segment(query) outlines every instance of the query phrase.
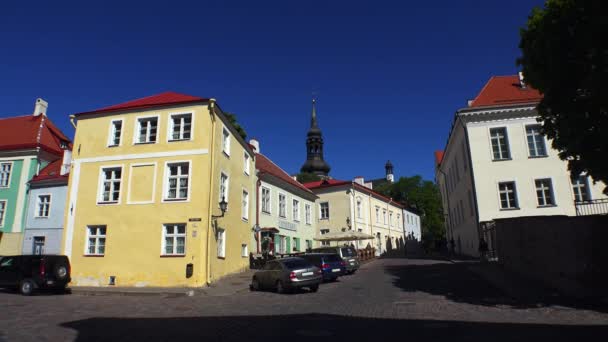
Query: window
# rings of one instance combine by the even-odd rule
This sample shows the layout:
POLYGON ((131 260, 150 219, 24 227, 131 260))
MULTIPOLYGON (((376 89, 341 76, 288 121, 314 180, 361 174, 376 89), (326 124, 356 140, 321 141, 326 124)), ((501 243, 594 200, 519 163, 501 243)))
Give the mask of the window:
POLYGON ((218 228, 217 231, 217 254, 218 258, 225 258, 226 236, 226 234, 224 229, 218 228))
POLYGON ((309 204, 305 204, 305 223, 310 225, 311 223, 311 205, 309 204))
POLYGON ((43 255, 44 253, 45 237, 43 236, 34 236, 33 239, 32 254, 35 255, 43 255))
POLYGON ((530 157, 541 157, 547 155, 545 141, 544 136, 540 133, 541 125, 530 125, 526 127, 526 131, 529 153, 530 157))
POLYGON ((395 225, 393 223, 393 212, 391 212, 393 211, 389 212, 389 225, 391 226, 395 225))
POLYGON ((163 228, 163 238, 162 255, 185 255, 186 228, 186 224, 165 224, 163 228))
POLYGON ((99 198, 99 203, 116 203, 120 200, 121 177, 122 171, 122 167, 112 167, 110 168, 102 168, 101 175, 102 179, 101 183, 101 192, 99 198))
POLYGON ((244 220, 248 220, 249 214, 249 200, 248 195, 249 197, 248 191, 243 189, 242 196, 242 217, 244 220))
POLYGON ((296 221, 300 221, 300 213, 299 209, 300 209, 299 201, 295 199, 293 199, 292 204, 293 220, 296 221))
POLYGON ((173 163, 167 164, 167 174, 166 195, 165 200, 175 201, 184 200, 188 200, 189 186, 189 176, 190 172, 189 167, 190 166, 188 162, 183 162, 181 163, 173 163))
POLYGON ((51 196, 52 195, 39 195, 37 198, 37 204, 36 217, 49 217, 50 210, 51 196))
POLYGON ((362 218, 362 203, 361 198, 357 198, 356 203, 357 218, 362 218))
POLYGON ((507 135, 507 131, 505 127, 495 128, 490 129, 491 141, 493 153, 493 160, 504 160, 510 158, 510 154, 507 135))
MULTIPOLYGON (((329 229, 320 229, 320 231, 321 235, 325 235, 325 234, 329 233, 329 229)), ((330 245, 330 241, 321 241, 321 245, 324 246, 328 246, 330 245)))
POLYGON ((535 180, 535 184, 536 188, 538 204, 540 206, 551 206, 555 205, 554 197, 553 194, 552 183, 551 179, 539 179, 535 180))
POLYGON ((285 218, 286 216, 286 197, 284 194, 280 194, 278 195, 279 201, 279 216, 285 218))
POLYGON ((0 163, 0 188, 10 187, 10 180, 12 165, 12 163, 0 163))
POLYGON ((515 183, 513 182, 503 182, 499 184, 499 190, 501 206, 502 209, 514 209, 518 208, 515 183))
POLYGON ((306 248, 307 250, 311 250, 312 248, 312 241, 310 240, 306 240, 306 248))
POLYGON ((220 178, 220 179, 219 200, 222 201, 223 200, 227 202, 228 202, 228 197, 229 191, 228 193, 229 181, 229 176, 222 172, 220 178))
POLYGON ((142 118, 138 119, 137 124, 138 133, 136 143, 154 143, 157 141, 158 121, 158 117, 150 117, 148 118, 142 118))
POLYGON ((387 222, 387 215, 386 210, 383 210, 383 223, 386 224, 387 222))
POLYGON ((187 140, 191 139, 192 113, 188 113, 186 114, 175 114, 170 116, 170 141, 187 140))
POLYGON ((105 255, 106 230, 106 226, 87 226, 87 239, 86 250, 85 254, 90 255, 105 255))
POLYGON ((573 190, 576 202, 580 202, 589 201, 591 198, 589 191, 588 180, 587 176, 580 176, 578 177, 572 178, 572 182, 573 190))
POLYGON ((223 129, 222 136, 222 149, 224 153, 228 156, 230 156, 230 133, 227 128, 224 127, 223 129))
POLYGON ((270 191, 270 189, 262 187, 261 189, 262 195, 261 194, 262 208, 262 212, 269 213, 271 212, 270 191))
POLYGON ((0 226, 1 228, 4 224, 4 219, 7 205, 7 201, 5 200, 0 200, 0 226))
POLYGON ((400 214, 397 214, 397 227, 400 228, 401 228, 401 219, 400 214))
POLYGON ((243 166, 245 175, 249 175, 250 173, 250 157, 248 153, 246 152, 245 151, 243 156, 244 156, 243 160, 244 166, 243 166))
POLYGON ((121 142, 122 130, 122 120, 113 120, 111 123, 109 140, 108 143, 109 146, 119 146, 121 142))
POLYGON ((378 223, 380 221, 379 214, 379 209, 380 211, 379 207, 376 207, 375 210, 376 223, 378 223))
POLYGON ((320 203, 320 219, 329 219, 329 203, 327 202, 323 202, 325 203, 320 203))
POLYGON ((241 256, 244 257, 248 257, 249 255, 248 248, 247 244, 242 244, 241 247, 241 256))

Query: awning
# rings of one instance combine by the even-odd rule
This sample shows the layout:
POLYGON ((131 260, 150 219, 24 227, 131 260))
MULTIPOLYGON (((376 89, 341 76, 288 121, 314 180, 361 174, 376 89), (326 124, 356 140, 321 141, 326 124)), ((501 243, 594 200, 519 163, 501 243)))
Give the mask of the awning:
POLYGON ((347 231, 343 232, 332 232, 325 234, 318 238, 313 239, 319 241, 355 241, 373 239, 375 238, 371 235, 360 232, 354 231, 347 231))
POLYGON ((274 227, 264 227, 260 229, 260 232, 264 232, 279 233, 280 231, 280 230, 274 227))

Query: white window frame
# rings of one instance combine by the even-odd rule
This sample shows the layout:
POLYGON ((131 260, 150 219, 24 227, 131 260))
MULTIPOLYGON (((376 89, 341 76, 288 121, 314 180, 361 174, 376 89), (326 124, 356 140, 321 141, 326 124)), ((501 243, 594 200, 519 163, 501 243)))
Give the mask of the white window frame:
POLYGON ((497 126, 495 127, 488 127, 488 132, 490 143, 490 147, 491 159, 492 161, 496 161, 511 160, 512 158, 512 153, 510 143, 508 136, 508 128, 505 126, 497 126), (496 130, 497 129, 504 129, 504 136, 506 148, 507 154, 508 152, 508 157, 503 157, 504 153, 500 147, 500 144, 498 144, 500 158, 495 158, 494 155, 494 150, 492 144, 493 138, 492 134, 492 130, 496 130))
POLYGON ((305 205, 305 224, 310 225, 311 225, 312 219, 311 213, 312 215, 311 205, 307 203, 305 205))
POLYGON ((393 221, 393 212, 391 211, 389 211, 389 226, 394 226, 393 221))
POLYGON ((323 202, 320 202, 319 205, 319 214, 320 220, 327 220, 330 218, 329 207, 329 202, 327 201, 323 202), (327 215, 325 218, 323 215, 323 205, 326 204, 327 206, 327 215))
POLYGON ((248 246, 247 244, 241 244, 241 257, 245 258, 248 257, 249 257, 248 246))
POLYGON ((8 206, 8 201, 9 200, 3 199, 1 200, 0 201, 0 227, 3 227, 6 215, 6 213, 8 206))
POLYGON ((294 198, 295 199, 292 199, 292 217, 294 221, 299 222, 300 220, 300 201, 294 198))
POLYGON ((133 139, 133 145, 144 144, 156 144, 160 141, 161 124, 159 115, 149 115, 145 116, 136 117, 135 124, 135 129, 133 139), (150 136, 149 130, 146 131, 146 141, 142 142, 139 141, 140 125, 142 120, 152 119, 156 118, 157 125, 155 141, 148 141, 150 136))
POLYGON ((248 221, 249 217, 249 192, 246 188, 242 188, 242 201, 241 205, 242 209, 242 219, 246 221, 248 221))
POLYGON ((397 228, 401 228, 401 216, 398 212, 397 217, 397 228))
POLYGON ((226 256, 226 233, 225 229, 219 228, 218 227, 216 235, 217 247, 217 257, 220 258, 225 258, 226 256))
POLYGON ((167 128, 167 142, 188 141, 193 141, 194 125, 194 112, 177 112, 169 113, 167 128), (185 117, 190 115, 190 138, 183 138, 184 132, 184 124, 183 119, 180 123, 179 138, 175 139, 173 137, 173 132, 175 128, 173 120, 174 117, 185 117))
POLYGON ((361 219, 362 217, 362 201, 361 197, 357 197, 356 200, 356 212, 357 218, 361 219))
POLYGON ((529 124, 524 126, 524 133, 526 137, 526 148, 528 152, 528 158, 538 158, 547 157, 548 155, 547 145, 546 140, 544 135, 540 133, 540 129, 537 134, 536 136, 535 134, 529 135, 528 128, 537 127, 539 129, 543 126, 539 124, 529 124), (537 146, 537 142, 535 138, 538 134, 541 137, 544 151, 544 154, 538 154, 539 146, 537 146), (532 156, 529 145, 530 143, 529 139, 532 138, 534 149, 535 155, 532 156))
POLYGON ((223 198, 226 203, 230 202, 229 201, 229 194, 230 182, 230 178, 229 174, 221 170, 220 175, 220 180, 218 186, 218 203, 222 201, 223 198), (225 186, 224 189, 224 195, 222 192, 222 176, 225 176, 226 180, 225 186))
POLYGON ((162 203, 181 203, 190 201, 191 196, 192 182, 191 184, 193 168, 191 160, 177 160, 173 161, 166 161, 164 165, 163 184, 163 190, 162 203), (179 185, 179 180, 182 175, 174 176, 178 178, 176 192, 176 198, 169 198, 169 183, 170 171, 170 167, 176 164, 188 164, 188 171, 187 180, 188 178, 187 197, 185 198, 178 198, 180 188, 179 185))
POLYGON ((84 246, 85 244, 85 249, 84 254, 88 256, 105 256, 105 253, 107 245, 107 225, 86 225, 86 232, 85 236, 86 240, 84 246), (89 252, 91 246, 90 241, 91 237, 95 239, 94 248, 94 252, 92 253, 89 252), (104 250, 101 254, 99 251, 100 244, 99 242, 102 238, 104 242, 104 250), (105 229, 104 234, 99 233, 100 228, 105 229), (95 229, 94 235, 91 233, 91 229, 95 229))
POLYGON ((248 151, 244 151, 243 154, 243 160, 244 166, 243 164, 244 174, 246 174, 248 177, 250 174, 250 162, 251 158, 247 152, 248 151))
POLYGON ((226 156, 230 157, 231 141, 231 135, 232 135, 228 128, 225 126, 223 126, 222 133, 222 150, 226 156))
POLYGON ((539 208, 549 207, 553 207, 557 206, 553 184, 552 178, 546 177, 548 178, 540 178, 534 179, 534 186, 537 202, 539 208), (536 183, 538 181, 542 182, 544 181, 548 181, 548 188, 544 188, 544 187, 539 189, 536 183), (547 204, 547 199, 545 191, 546 189, 549 193, 550 198, 553 203, 547 204), (542 191, 542 197, 544 204, 539 203, 538 191, 542 191))
MULTIPOLYGON (((499 194, 498 199, 499 209, 502 210, 516 210, 520 208, 519 205, 520 205, 518 196, 517 185, 515 180, 507 180, 503 181, 497 182, 498 196, 499 194), (515 206, 511 206, 504 208, 502 206, 501 194, 501 190, 500 185, 505 183, 512 183, 513 185, 513 190, 514 196, 515 206)), ((507 194, 507 198, 508 200, 508 196, 507 194)))
POLYGON ((376 216, 375 214, 376 219, 376 223, 380 223, 380 207, 376 206, 375 209, 375 210, 376 216))
POLYGON ((124 181, 123 183, 124 175, 124 164, 118 165, 106 165, 100 166, 98 186, 97 201, 97 205, 116 205, 121 204, 124 181), (103 201, 104 190, 105 174, 105 170, 110 169, 120 169, 121 173, 121 176, 118 180, 120 184, 120 188, 118 192, 118 199, 115 201, 111 199, 113 185, 118 179, 114 179, 110 191, 110 201, 103 201))
POLYGON ((173 223, 169 224, 162 224, 161 243, 161 256, 185 256, 187 249, 187 223, 173 223), (177 242, 179 238, 183 238, 184 242, 184 248, 183 253, 177 253, 177 242), (172 252, 167 253, 166 248, 167 247, 166 242, 166 238, 172 238, 173 242, 172 252), (180 226, 183 226, 185 232, 181 233, 177 231, 180 226), (168 233, 166 229, 171 227, 173 228, 173 233, 168 233))
POLYGON ((573 194, 575 203, 581 203, 586 202, 582 198, 581 183, 584 187, 584 191, 588 197, 587 201, 591 201, 592 197, 591 190, 589 186, 589 177, 585 175, 581 175, 570 179, 572 187, 571 187, 573 194), (581 201, 579 201, 578 197, 580 192, 581 201))
POLYGON ((383 214, 382 212, 383 218, 383 224, 386 225, 387 223, 387 213, 386 209, 383 209, 383 214))
POLYGON ((286 218, 287 208, 287 198, 286 194, 279 192, 278 195, 278 216, 282 218, 286 218), (282 197, 283 199, 283 207, 280 205, 282 205, 281 200, 282 197))
POLYGON ((109 131, 108 138, 107 147, 117 147, 122 145, 123 139, 124 127, 125 129, 123 118, 115 118, 110 121, 109 131), (118 144, 114 143, 116 131, 115 126, 116 121, 121 123, 120 135, 118 137, 118 144))
POLYGON ((48 193, 43 193, 45 194, 41 194, 37 195, 36 200, 35 214, 35 218, 49 218, 51 214, 51 212, 52 194, 48 193), (41 201, 41 197, 45 197, 48 196, 47 211, 47 215, 40 215, 41 211, 41 205, 43 204, 41 201))
POLYGON ((0 174, 2 174, 2 170, 4 165, 10 165, 10 170, 8 171, 8 175, 6 178, 6 185, 2 185, 0 182, 0 188, 6 188, 6 189, 10 188, 11 184, 11 180, 14 168, 14 162, 10 161, 11 162, 0 162, 0 174))
POLYGON ((261 185, 260 190, 261 207, 260 209, 262 213, 271 214, 272 210, 272 194, 271 189, 267 187, 262 186, 261 185), (268 194, 267 199, 267 205, 265 207, 264 203, 264 190, 267 190, 268 194), (266 207, 267 211, 263 209, 266 207))
MULTIPOLYGON (((320 234, 323 235, 324 235, 330 232, 330 229, 324 228, 325 229, 320 229, 320 234)), ((321 246, 330 246, 330 241, 321 241, 321 246)))

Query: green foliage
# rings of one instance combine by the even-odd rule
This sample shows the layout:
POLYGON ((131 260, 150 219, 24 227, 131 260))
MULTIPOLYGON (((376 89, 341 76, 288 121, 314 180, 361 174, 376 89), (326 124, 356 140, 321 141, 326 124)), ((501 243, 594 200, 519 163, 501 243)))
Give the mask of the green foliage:
POLYGON ((243 127, 241 126, 240 125, 237 121, 236 115, 232 113, 225 112, 224 114, 235 128, 241 137, 245 140, 247 136, 247 134, 243 127))
POLYGON ((427 240, 441 239, 445 236, 445 232, 443 214, 440 195, 438 187, 431 181, 423 180, 421 176, 417 175, 412 177, 402 177, 394 183, 384 183, 374 189, 374 190, 392 198, 396 201, 405 203, 409 206, 416 207, 420 213, 423 238, 427 240))
POLYGON ((300 173, 296 175, 298 182, 303 183, 312 182, 321 180, 323 179, 319 176, 311 173, 300 173))
MULTIPOLYGON (((540 103, 538 109, 545 134, 552 140, 552 146, 559 151, 560 159, 568 160, 569 168, 574 175, 585 171, 595 179, 608 184, 608 140, 605 135, 608 129, 608 7, 602 0, 547 0, 543 9, 535 8, 530 15, 526 27, 521 30, 520 48, 523 53, 516 63, 522 66, 526 82, 543 93, 544 97, 540 103)), ((608 193, 608 188, 603 191, 608 193)))

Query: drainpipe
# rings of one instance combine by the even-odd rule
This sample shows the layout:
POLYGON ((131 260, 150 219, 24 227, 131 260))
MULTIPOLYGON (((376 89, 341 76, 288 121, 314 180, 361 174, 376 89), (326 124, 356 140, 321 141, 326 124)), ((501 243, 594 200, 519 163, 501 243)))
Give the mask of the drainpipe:
MULTIPOLYGON (((256 219, 255 224, 259 229, 259 223, 260 203, 260 193, 261 181, 260 177, 265 173, 263 172, 258 171, 257 173, 256 190, 256 219)), ((258 254, 261 253, 261 231, 256 232, 257 237, 256 248, 258 254)))
POLYGON ((72 125, 74 129, 76 129, 76 125, 75 120, 76 119, 75 115, 71 115, 69 116, 70 122, 72 125))
POLYGON ((206 283, 209 287, 210 283, 211 264, 210 257, 210 245, 213 231, 212 227, 214 223, 212 220, 212 214, 213 206, 212 202, 213 184, 214 159, 215 153, 214 154, 215 146, 215 130, 216 126, 215 109, 215 99, 210 99, 209 102, 208 107, 212 124, 212 129, 210 149, 210 164, 211 170, 210 174, 212 175, 209 180, 209 199, 208 206, 209 204, 208 217, 208 228, 206 245, 206 283))

